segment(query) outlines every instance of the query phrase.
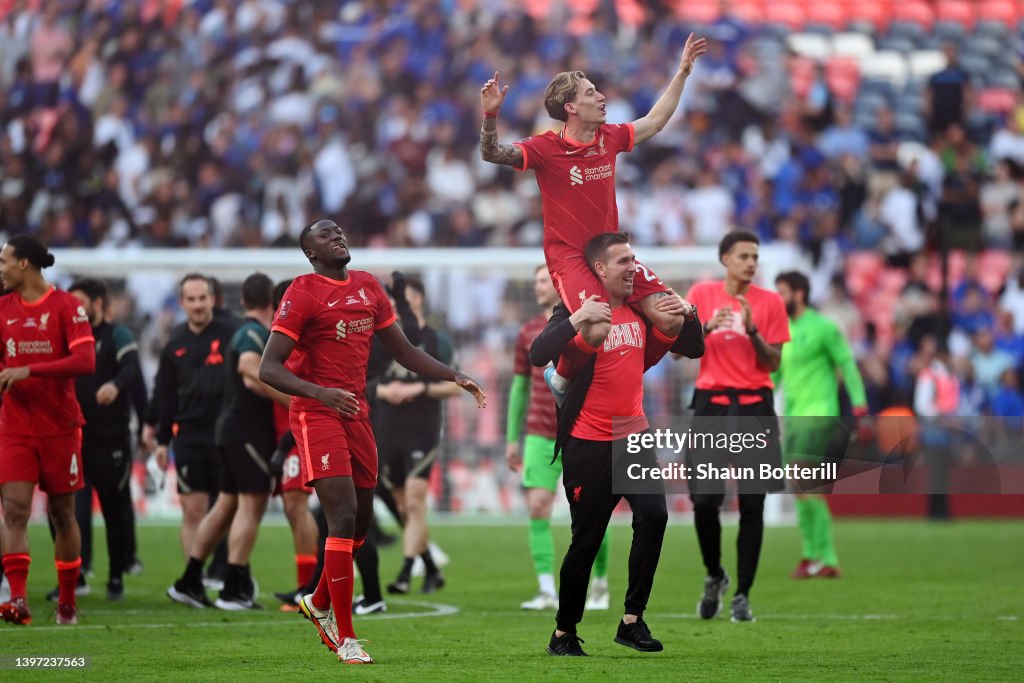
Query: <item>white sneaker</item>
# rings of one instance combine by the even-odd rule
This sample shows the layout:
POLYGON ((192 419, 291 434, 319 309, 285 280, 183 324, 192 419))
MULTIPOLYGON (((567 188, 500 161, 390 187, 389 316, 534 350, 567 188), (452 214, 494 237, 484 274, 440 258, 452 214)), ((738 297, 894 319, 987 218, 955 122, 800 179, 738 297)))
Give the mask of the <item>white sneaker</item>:
MULTIPOLYGON (((450 557, 437 545, 432 540, 428 544, 428 548, 434 561, 436 567, 441 569, 447 566, 450 562, 450 557)), ((417 556, 414 560, 411 577, 421 577, 425 575, 425 567, 421 557, 417 556)))
POLYGON ((540 592, 531 600, 521 603, 521 608, 525 610, 537 611, 548 610, 557 610, 559 605, 557 597, 553 595, 544 592, 540 592))
POLYGON ((363 650, 360 643, 366 641, 361 641, 354 638, 346 637, 342 643, 338 651, 338 658, 340 663, 347 664, 372 664, 373 660, 371 656, 363 650))
POLYGON ((596 611, 608 610, 610 607, 610 593, 606 583, 594 582, 591 587, 590 594, 585 606, 585 610, 596 611))
POLYGON ((322 641, 325 645, 334 652, 339 652, 340 637, 332 608, 325 611, 317 609, 312 602, 312 594, 307 594, 299 601, 299 609, 305 618, 316 625, 322 641))

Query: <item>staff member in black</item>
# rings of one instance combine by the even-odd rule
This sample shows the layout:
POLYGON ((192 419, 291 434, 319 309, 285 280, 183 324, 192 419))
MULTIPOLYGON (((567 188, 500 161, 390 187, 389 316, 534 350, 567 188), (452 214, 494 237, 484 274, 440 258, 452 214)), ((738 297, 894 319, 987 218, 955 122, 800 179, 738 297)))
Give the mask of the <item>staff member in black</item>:
POLYGON ((169 446, 173 439, 178 489, 183 515, 181 534, 183 554, 188 557, 198 525, 210 507, 210 494, 218 490, 221 476, 220 456, 215 441, 215 424, 222 407, 225 384, 224 358, 235 327, 213 317, 213 293, 208 278, 198 273, 189 273, 179 283, 180 302, 187 315, 186 325, 175 329, 161 354, 154 392, 157 414, 157 425, 155 457, 159 466, 166 470, 169 446))
MULTIPOLYGON (((96 344, 96 369, 94 374, 76 378, 76 395, 86 421, 82 429, 82 455, 86 487, 76 495, 76 512, 82 532, 83 564, 87 561, 85 549, 91 550, 91 507, 93 489, 97 493, 105 523, 109 565, 107 596, 108 600, 120 600, 124 596, 123 578, 129 558, 128 544, 132 533, 133 518, 126 513, 131 507, 130 477, 132 460, 130 418, 135 388, 142 380, 137 343, 127 327, 106 322, 107 286, 97 279, 82 279, 73 283, 68 291, 78 298, 89 315, 96 344)), ((84 575, 80 575, 79 588, 84 585, 84 575)))
MULTIPOLYGON (((576 322, 609 322, 613 328, 604 342, 587 338, 586 333, 565 339, 569 329, 575 329, 572 318, 550 324, 531 346, 531 361, 540 366, 560 353, 568 354, 572 363, 581 367, 560 410, 555 453, 562 451, 564 485, 572 520, 572 539, 561 568, 556 627, 546 652, 558 656, 585 656, 575 629, 582 618, 591 568, 614 508, 623 496, 613 492, 613 455, 616 439, 649 427, 642 411, 643 372, 657 362, 678 341, 684 314, 700 334, 694 311, 677 296, 666 296, 655 304, 661 312, 680 316, 676 336, 667 338, 624 303, 633 290, 636 262, 627 233, 602 233, 588 242, 584 255, 604 287, 608 303, 585 302, 576 322), (614 418, 627 418, 629 425, 613 425, 614 418)), ((624 611, 614 642, 645 652, 662 651, 662 643, 653 637, 643 618, 660 555, 667 519, 665 494, 630 494, 625 495, 633 512, 633 541, 629 559, 629 574, 624 611)), ((656 456, 650 450, 635 457, 654 465, 656 456)))

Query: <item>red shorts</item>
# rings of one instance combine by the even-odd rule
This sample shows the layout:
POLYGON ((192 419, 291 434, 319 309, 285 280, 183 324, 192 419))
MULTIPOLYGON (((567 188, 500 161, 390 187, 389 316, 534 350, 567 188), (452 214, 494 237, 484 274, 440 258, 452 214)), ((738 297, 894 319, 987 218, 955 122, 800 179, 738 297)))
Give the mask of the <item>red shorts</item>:
MULTIPOLYGON (((286 492, 295 491, 301 491, 308 494, 312 493, 313 489, 305 485, 301 470, 301 459, 298 444, 288 454, 284 462, 282 474, 276 483, 274 495, 279 495, 286 492)), ((275 425, 279 442, 285 432, 290 431, 289 409, 285 407, 275 403, 274 408, 275 425)))
POLYGON ((302 481, 307 485, 318 479, 350 475, 356 488, 375 488, 377 483, 378 461, 376 444, 369 420, 351 420, 325 411, 309 412, 301 410, 291 410, 290 415, 291 428, 299 449, 302 481))
MULTIPOLYGON (((578 258, 563 259, 555 258, 547 260, 552 282, 562 301, 572 313, 579 309, 583 301, 595 294, 599 295, 603 301, 607 297, 604 288, 597 276, 586 264, 581 253, 578 258)), ((667 286, 651 271, 637 260, 636 265, 637 271, 634 280, 634 290, 626 303, 638 303, 651 294, 668 290, 667 286)))
POLYGON ((81 454, 82 435, 80 428, 71 432, 52 436, 27 436, 0 432, 0 483, 15 482, 29 482, 38 484, 40 489, 49 494, 64 494, 76 492, 84 487, 84 475, 81 454))

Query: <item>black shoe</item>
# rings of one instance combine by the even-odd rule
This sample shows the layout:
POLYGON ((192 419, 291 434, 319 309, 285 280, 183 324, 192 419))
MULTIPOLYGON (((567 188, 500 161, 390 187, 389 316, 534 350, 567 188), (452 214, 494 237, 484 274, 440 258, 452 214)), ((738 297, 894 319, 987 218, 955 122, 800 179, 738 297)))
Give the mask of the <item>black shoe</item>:
POLYGON ((436 572, 430 573, 425 576, 421 592, 425 594, 433 593, 443 588, 446 584, 444 577, 440 571, 436 572))
POLYGON ((201 586, 190 586, 180 579, 165 592, 171 600, 198 609, 214 606, 206 594, 205 589, 201 586))
POLYGON ((111 578, 107 584, 107 600, 112 601, 122 601, 124 594, 124 586, 122 578, 111 578))
POLYGON ((131 576, 137 576, 142 574, 144 567, 142 561, 136 557, 131 560, 126 570, 126 573, 131 576))
POLYGON ((410 589, 410 584, 408 580, 396 579, 396 581, 388 584, 387 588, 388 594, 399 595, 404 595, 409 593, 410 589))
POLYGON ((749 604, 749 601, 746 595, 736 595, 731 602, 731 621, 736 622, 752 622, 756 621, 749 604))
POLYGON ((589 656, 581 648, 580 643, 585 642, 577 634, 568 632, 559 637, 553 632, 548 646, 546 650, 549 655, 558 656, 589 656))
POLYGON ((647 625, 641 617, 635 623, 629 624, 620 621, 614 642, 643 652, 658 652, 663 650, 663 644, 653 637, 647 625))
POLYGON ((273 596, 287 606, 297 606, 303 594, 302 589, 291 592, 275 592, 273 596))
POLYGON ((705 580, 704 591, 702 598, 698 605, 698 614, 703 619, 711 619, 717 616, 721 610, 722 606, 722 601, 730 582, 727 574, 723 572, 722 577, 717 577, 707 576, 705 580))
MULTIPOLYGON (((87 582, 84 574, 80 572, 75 590, 75 597, 82 597, 90 594, 91 590, 87 582)), ((59 585, 46 595, 46 600, 52 602, 57 602, 59 598, 59 585)))

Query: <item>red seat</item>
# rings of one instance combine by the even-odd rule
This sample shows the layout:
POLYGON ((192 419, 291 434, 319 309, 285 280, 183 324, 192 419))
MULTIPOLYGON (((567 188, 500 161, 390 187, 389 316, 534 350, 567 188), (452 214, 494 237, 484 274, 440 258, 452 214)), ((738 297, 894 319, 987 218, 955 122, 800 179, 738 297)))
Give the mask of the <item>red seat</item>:
POLYGON ((866 0, 863 2, 852 2, 849 7, 848 15, 850 21, 867 21, 874 25, 876 29, 882 31, 886 30, 891 19, 891 3, 886 0, 866 0))
POLYGON ((964 0, 941 0, 938 4, 936 10, 936 18, 943 21, 959 23, 965 26, 968 31, 973 30, 975 19, 975 13, 972 4, 964 0))
POLYGON ((978 94, 977 105, 980 110, 989 113, 1006 113, 1012 111, 1016 105, 1016 94, 1013 90, 998 88, 990 88, 982 91, 978 94))
POLYGON ((806 8, 806 21, 810 24, 821 24, 829 26, 837 30, 841 30, 845 28, 849 20, 849 14, 846 3, 839 0, 824 0, 820 2, 808 2, 806 8))
POLYGON ((719 6, 717 0, 700 0, 696 2, 685 0, 676 0, 672 3, 674 12, 678 18, 684 22, 702 24, 709 24, 717 20, 720 16, 719 6))
POLYGON ((892 10, 891 17, 892 21, 900 21, 916 23, 928 30, 932 28, 935 18, 934 13, 930 5, 919 0, 911 0, 907 2, 899 2, 894 5, 892 10))
POLYGON ((790 80, 793 93, 796 97, 801 98, 807 95, 813 81, 816 64, 815 60, 808 57, 803 57, 797 56, 790 59, 790 80))
POLYGON ((980 20, 1001 22, 1011 28, 1016 26, 1018 21, 1021 17, 1023 8, 1019 8, 1012 0, 982 0, 977 7, 977 18, 980 20))
POLYGON ((733 15, 751 24, 758 24, 763 23, 765 14, 764 5, 758 0, 739 0, 730 8, 733 15))
POLYGON ((868 251, 858 251, 848 255, 845 266, 845 278, 850 296, 860 305, 870 299, 880 275, 884 267, 884 258, 877 253, 868 251))
POLYGON ((782 0, 767 3, 764 14, 764 21, 769 23, 785 25, 792 29, 797 30, 801 29, 805 23, 806 13, 803 6, 795 2, 782 0))
POLYGON ((829 89, 838 99, 849 103, 854 100, 858 90, 860 78, 859 66, 856 59, 845 57, 832 57, 826 63, 825 69, 826 79, 829 89))
POLYGON ((990 249, 981 253, 978 258, 978 267, 979 277, 983 285, 990 293, 995 294, 1003 287, 1012 268, 1012 257, 1009 251, 996 249, 990 249))

